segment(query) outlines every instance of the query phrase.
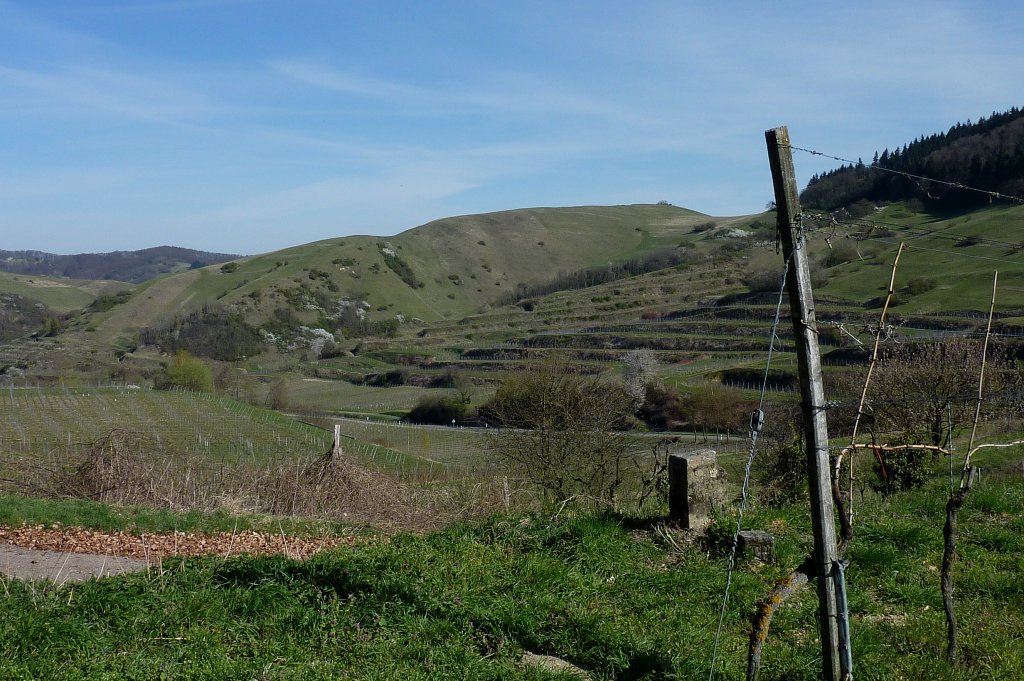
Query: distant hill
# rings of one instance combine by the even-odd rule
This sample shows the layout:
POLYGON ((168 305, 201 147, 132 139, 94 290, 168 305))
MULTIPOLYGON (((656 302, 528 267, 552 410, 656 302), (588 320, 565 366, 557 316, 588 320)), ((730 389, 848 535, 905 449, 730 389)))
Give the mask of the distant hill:
MULTIPOLYGON (((418 390, 443 383, 449 370, 467 372, 477 386, 487 386, 556 348, 597 369, 635 347, 654 348, 674 382, 730 380, 744 382, 762 361, 782 266, 774 245, 775 214, 716 218, 670 205, 647 205, 523 209, 442 219, 390 237, 358 236, 338 237, 160 277, 135 286, 109 281, 95 283, 0 273, 0 337, 0 372, 45 377, 102 374, 141 384, 155 377, 168 355, 182 348, 206 360, 237 362, 266 386, 268 377, 284 370, 302 372, 288 387, 307 397, 311 409, 329 408, 333 388, 321 379, 350 378, 375 390, 409 380, 418 390)), ((882 227, 868 234, 817 234, 808 242, 822 318, 843 325, 848 334, 829 328, 831 351, 877 321, 880 282, 888 281, 897 244, 905 241, 890 317, 910 335, 974 331, 991 298, 992 269, 998 264, 1001 284, 995 327, 1011 338, 1024 330, 1024 249, 1024 207, 1003 202, 942 218, 897 202, 874 211, 871 219, 882 227)))
POLYGON ((141 283, 161 275, 221 263, 235 259, 236 255, 212 253, 168 246, 162 246, 135 251, 118 251, 106 253, 87 253, 71 255, 61 255, 38 251, 12 251, 0 250, 0 271, 20 274, 88 280, 112 280, 133 283, 141 283))
POLYGON ((655 253, 679 254, 719 232, 747 228, 755 217, 715 218, 673 205, 642 205, 523 209, 441 219, 390 237, 345 236, 186 271, 144 283, 129 297, 86 313, 89 332, 78 337, 81 343, 99 347, 138 338, 140 343, 168 348, 184 343, 191 352, 224 359, 256 354, 254 329, 263 335, 258 343, 285 348, 312 341, 320 328, 346 338, 389 335, 409 324, 460 318, 489 308, 532 285, 542 284, 582 268, 607 268, 655 253))
POLYGON ((20 275, 0 272, 0 343, 32 333, 55 334, 61 329, 65 320, 101 300, 123 299, 128 295, 129 285, 111 280, 99 281, 71 280, 30 275, 20 275))
POLYGON ((911 201, 932 212, 950 212, 980 207, 991 202, 988 195, 938 183, 921 181, 897 173, 905 173, 1016 196, 1024 195, 1024 111, 1016 107, 1005 113, 995 113, 974 123, 958 123, 946 132, 919 138, 897 149, 876 153, 870 164, 849 164, 811 179, 801 196, 801 203, 810 208, 829 210, 854 207, 858 202, 880 203, 884 202, 911 201))

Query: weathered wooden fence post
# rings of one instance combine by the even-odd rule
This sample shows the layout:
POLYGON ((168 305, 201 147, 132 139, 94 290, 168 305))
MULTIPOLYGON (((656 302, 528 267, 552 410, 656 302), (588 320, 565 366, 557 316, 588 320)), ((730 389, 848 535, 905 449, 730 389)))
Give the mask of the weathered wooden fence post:
POLYGON ((765 132, 776 201, 778 233, 785 259, 788 263, 786 283, 796 344, 801 401, 807 446, 809 485, 814 543, 814 560, 819 609, 820 638, 822 653, 822 676, 828 681, 838 681, 841 677, 838 635, 836 590, 833 575, 837 555, 824 394, 814 306, 805 236, 801 228, 800 207, 788 128, 780 127, 765 132))

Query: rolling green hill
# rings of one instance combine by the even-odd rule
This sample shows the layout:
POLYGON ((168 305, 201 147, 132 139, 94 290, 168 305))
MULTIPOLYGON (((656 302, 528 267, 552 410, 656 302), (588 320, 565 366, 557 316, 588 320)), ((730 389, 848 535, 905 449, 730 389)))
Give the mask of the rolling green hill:
MULTIPOLYGON (((6 272, 0 272, 0 343, 32 335, 53 335, 63 328, 66 319, 76 316, 78 312, 100 299, 117 295, 128 287, 123 283, 108 281, 86 281, 11 274, 6 272)), ((0 362, 3 361, 3 349, 0 345, 0 362)))
POLYGON ((708 216, 672 206, 639 205, 635 206, 528 209, 442 219, 391 237, 354 236, 321 241, 237 261, 237 267, 205 267, 186 290, 196 300, 241 305, 258 317, 267 317, 294 296, 302 300, 295 312, 303 312, 303 307, 345 299, 367 302, 371 318, 414 317, 429 321, 467 313, 494 302, 503 291, 522 283, 540 282, 555 276, 558 272, 606 264, 659 248, 676 246, 697 225, 712 220, 708 216))
MULTIPOLYGON (((748 371, 762 362, 783 265, 774 245, 774 213, 718 219, 669 205, 529 209, 443 219, 391 237, 354 236, 327 240, 155 279, 71 319, 62 333, 45 341, 7 342, 0 350, 0 361, 44 376, 113 370, 151 374, 161 360, 158 352, 184 347, 208 358, 239 361, 268 380, 283 369, 308 377, 381 385, 394 383, 388 372, 411 372, 399 381, 422 390, 444 385, 446 371, 462 372, 480 384, 489 384, 552 351, 567 353, 601 371, 615 368, 624 351, 645 346, 658 352, 668 379, 677 385, 719 382, 727 372, 748 371), (651 267, 623 268, 653 254, 670 254, 651 267), (230 352, 239 337, 250 341, 230 352), (224 328, 241 332, 225 339, 224 328)), ((1024 323, 1024 207, 997 204, 944 219, 894 203, 865 218, 807 225, 819 314, 824 323, 851 329, 874 325, 899 241, 905 242, 891 319, 909 334, 975 331, 990 299, 992 271, 999 268, 1002 285, 997 304, 997 330, 1014 335, 1024 323)), ((355 410, 343 404, 350 390, 325 391, 332 396, 327 411, 355 410)), ((823 343, 825 352, 841 348, 850 338, 830 329, 823 343)), ((386 400, 390 411, 407 409, 421 392, 412 390, 402 401, 386 400)), ((783 346, 775 362, 792 366, 792 357, 783 346)))
POLYGON ((429 323, 484 311, 521 285, 545 282, 561 273, 589 267, 603 267, 662 249, 678 250, 716 226, 749 225, 751 218, 716 218, 668 205, 638 205, 633 206, 530 209, 444 219, 389 237, 354 236, 326 240, 164 277, 139 286, 132 298, 110 310, 94 314, 87 323, 91 334, 83 341, 92 346, 104 346, 173 320, 177 316, 205 307, 231 311, 253 326, 262 326, 280 338, 299 326, 322 327, 352 335, 400 329, 403 323, 429 323))

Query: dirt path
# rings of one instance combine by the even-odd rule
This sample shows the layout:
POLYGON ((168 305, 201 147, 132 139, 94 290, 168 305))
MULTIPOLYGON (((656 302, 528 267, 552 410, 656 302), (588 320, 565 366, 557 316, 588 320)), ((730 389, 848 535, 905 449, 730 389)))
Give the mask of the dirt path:
POLYGON ((132 558, 91 554, 64 553, 53 551, 28 549, 0 543, 0 572, 10 577, 23 580, 50 580, 59 586, 71 581, 83 581, 96 577, 103 577, 144 570, 152 565, 146 561, 132 558))
POLYGON ((282 554, 297 559, 307 558, 323 550, 351 545, 367 539, 351 536, 314 539, 248 531, 208 535, 182 532, 130 534, 122 532, 108 532, 68 527, 35 526, 0 527, 0 573, 20 580, 50 579, 58 584, 142 570, 158 564, 166 556, 220 555, 226 557, 239 554, 262 555, 282 554))

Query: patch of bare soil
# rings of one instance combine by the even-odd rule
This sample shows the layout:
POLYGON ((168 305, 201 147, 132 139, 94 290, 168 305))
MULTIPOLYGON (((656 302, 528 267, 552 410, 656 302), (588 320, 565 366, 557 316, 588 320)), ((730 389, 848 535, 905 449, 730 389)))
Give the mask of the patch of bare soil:
POLYGON ((29 580, 49 579, 59 584, 72 581, 142 570, 159 563, 164 557, 214 555, 228 557, 241 554, 256 555, 282 554, 292 558, 305 559, 321 551, 355 544, 366 539, 357 537, 303 538, 248 530, 210 535, 184 532, 131 534, 123 532, 108 532, 70 527, 37 525, 16 527, 0 527, 0 572, 10 577, 29 580))

